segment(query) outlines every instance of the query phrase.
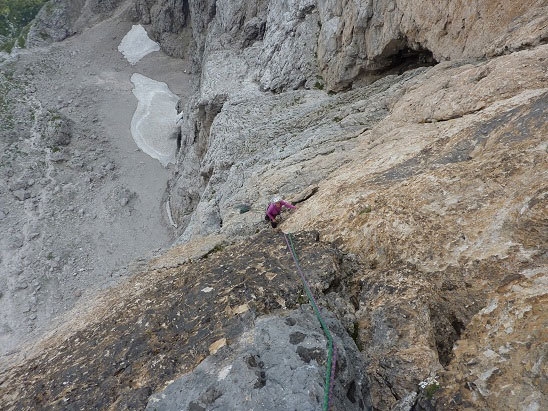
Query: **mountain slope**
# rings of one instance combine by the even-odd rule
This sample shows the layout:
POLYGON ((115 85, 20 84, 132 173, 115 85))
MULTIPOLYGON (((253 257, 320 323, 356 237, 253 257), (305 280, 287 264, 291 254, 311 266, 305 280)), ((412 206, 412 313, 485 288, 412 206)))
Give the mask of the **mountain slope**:
MULTIPOLYGON (((264 223, 264 209, 273 194, 297 203, 297 209, 283 215, 280 231, 293 232, 304 269, 335 336, 340 361, 334 372, 333 409, 544 409, 548 404, 546 389, 548 196, 547 125, 548 86, 545 1, 532 1, 513 4, 450 2, 444 9, 428 1, 413 9, 408 2, 277 2, 140 1, 120 3, 117 18, 141 20, 166 51, 192 62, 192 76, 199 76, 199 87, 191 91, 181 85, 183 119, 177 165, 171 171, 163 201, 168 201, 177 239, 172 248, 147 264, 138 274, 69 313, 73 318, 41 341, 21 350, 0 375, 0 395, 7 409, 46 408, 175 409, 182 400, 188 409, 259 407, 313 409, 321 408, 326 362, 325 338, 310 313, 282 235, 264 223), (266 355, 269 348, 278 353, 279 362, 266 355)), ((83 13, 75 29, 84 31, 65 44, 79 44, 96 20, 83 13)), ((96 3, 87 1, 82 10, 93 11, 96 3)))

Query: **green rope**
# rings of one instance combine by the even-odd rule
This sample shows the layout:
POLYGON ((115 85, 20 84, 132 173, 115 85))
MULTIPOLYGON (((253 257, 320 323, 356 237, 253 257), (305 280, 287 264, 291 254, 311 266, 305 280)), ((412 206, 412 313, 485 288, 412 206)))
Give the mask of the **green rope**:
POLYGON ((325 378, 324 397, 323 410, 328 411, 329 407, 330 397, 332 382, 332 370, 334 346, 333 340, 330 332, 321 314, 300 266, 293 242, 291 233, 287 234, 284 233, 285 239, 294 259, 306 293, 316 315, 320 323, 328 342, 328 353, 326 374, 325 378))

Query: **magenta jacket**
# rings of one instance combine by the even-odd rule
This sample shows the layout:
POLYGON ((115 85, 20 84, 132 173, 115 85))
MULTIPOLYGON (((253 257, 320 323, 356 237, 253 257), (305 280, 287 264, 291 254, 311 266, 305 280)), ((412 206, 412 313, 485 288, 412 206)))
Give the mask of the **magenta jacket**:
POLYGON ((266 214, 270 219, 271 221, 275 221, 275 217, 280 214, 281 210, 284 206, 288 208, 295 209, 296 207, 289 203, 283 200, 279 201, 280 204, 278 208, 277 203, 272 203, 268 206, 266 214))

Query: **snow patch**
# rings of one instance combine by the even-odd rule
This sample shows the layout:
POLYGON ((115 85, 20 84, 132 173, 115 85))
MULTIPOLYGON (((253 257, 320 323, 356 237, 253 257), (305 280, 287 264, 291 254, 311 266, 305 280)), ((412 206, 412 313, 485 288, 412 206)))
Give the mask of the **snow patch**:
POLYGON ((171 210, 170 205, 170 200, 169 198, 166 202, 166 212, 168 216, 170 224, 175 228, 178 228, 177 224, 175 223, 173 219, 171 210))
POLYGON ((179 99, 177 95, 173 94, 165 83, 156 81, 136 73, 131 76, 131 81, 134 85, 133 94, 138 98, 138 104, 131 122, 131 134, 136 144, 142 151, 161 162, 164 167, 169 163, 174 163, 177 149, 177 139, 179 128, 176 124, 178 118, 176 109, 176 105, 179 99))
POLYGON ((150 39, 144 28, 140 25, 133 25, 131 30, 127 33, 119 44, 118 49, 130 63, 132 66, 147 55, 153 52, 161 50, 159 44, 150 39))

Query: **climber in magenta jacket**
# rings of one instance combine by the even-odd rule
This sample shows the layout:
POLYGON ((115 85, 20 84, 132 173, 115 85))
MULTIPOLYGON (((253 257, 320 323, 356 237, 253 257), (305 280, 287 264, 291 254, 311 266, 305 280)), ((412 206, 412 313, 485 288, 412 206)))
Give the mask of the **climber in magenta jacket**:
POLYGON ((280 214, 283 207, 293 209, 297 208, 290 203, 285 201, 278 197, 275 197, 272 201, 268 206, 266 211, 265 220, 270 220, 272 227, 274 228, 277 226, 276 217, 280 214))

